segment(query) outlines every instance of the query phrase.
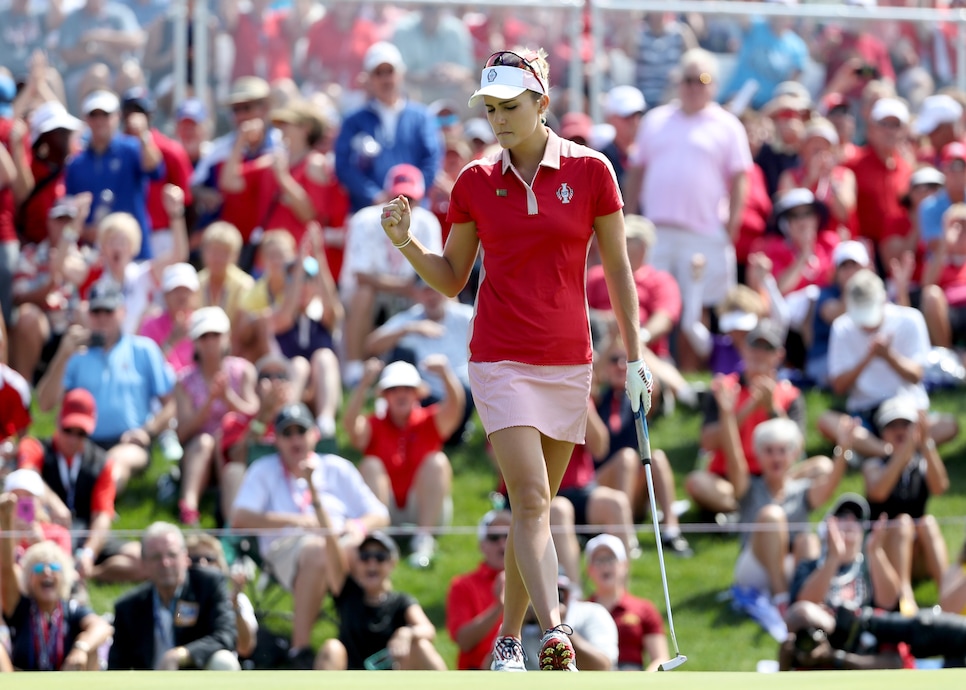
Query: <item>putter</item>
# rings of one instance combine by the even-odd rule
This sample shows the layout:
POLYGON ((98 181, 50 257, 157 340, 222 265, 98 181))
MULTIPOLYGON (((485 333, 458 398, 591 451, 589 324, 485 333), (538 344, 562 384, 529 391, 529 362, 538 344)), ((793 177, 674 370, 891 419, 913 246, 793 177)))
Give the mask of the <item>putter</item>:
POLYGON ((681 654, 677 643, 668 588, 664 557, 657 516, 657 511, 651 466, 651 453, 648 429, 642 405, 635 414, 636 427, 640 456, 645 469, 646 481, 649 498, 660 570, 667 613, 668 625, 675 655, 673 658, 659 665, 659 671, 670 671, 682 665, 687 661, 687 657, 681 654))

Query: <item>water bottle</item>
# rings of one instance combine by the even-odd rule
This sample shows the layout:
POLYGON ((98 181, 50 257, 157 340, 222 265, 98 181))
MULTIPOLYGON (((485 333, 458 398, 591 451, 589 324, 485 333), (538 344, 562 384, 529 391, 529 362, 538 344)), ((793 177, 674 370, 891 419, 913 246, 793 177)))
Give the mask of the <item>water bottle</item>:
POLYGON ((158 442, 162 455, 167 462, 174 463, 179 462, 183 456, 183 449, 178 438, 176 428, 176 421, 172 420, 167 427, 158 437, 158 442))

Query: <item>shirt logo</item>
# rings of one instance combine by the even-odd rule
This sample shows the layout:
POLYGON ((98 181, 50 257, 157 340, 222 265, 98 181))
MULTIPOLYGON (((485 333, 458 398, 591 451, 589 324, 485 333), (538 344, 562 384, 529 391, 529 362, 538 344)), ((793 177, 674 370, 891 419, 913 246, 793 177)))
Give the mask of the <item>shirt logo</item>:
POLYGON ((489 83, 490 83, 494 82, 498 75, 498 74, 495 69, 491 69, 487 74, 486 78, 489 83))
POLYGON ((565 182, 561 184, 556 193, 557 198, 564 204, 569 204, 574 196, 574 190, 565 182))
POLYGON ((109 167, 110 171, 115 173, 119 171, 121 167, 121 160, 116 158, 112 158, 109 163, 109 167))

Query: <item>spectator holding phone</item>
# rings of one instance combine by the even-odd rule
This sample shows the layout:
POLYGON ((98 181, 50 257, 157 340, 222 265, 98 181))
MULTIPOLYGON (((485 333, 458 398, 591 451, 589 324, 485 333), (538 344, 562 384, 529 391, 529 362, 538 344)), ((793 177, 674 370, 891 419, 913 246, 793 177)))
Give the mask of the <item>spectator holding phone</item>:
POLYGON ((76 576, 70 557, 53 543, 42 540, 26 550, 19 564, 15 563, 14 521, 17 499, 13 493, 5 493, 0 498, 0 599, 4 618, 12 632, 12 663, 21 670, 47 671, 66 670, 99 670, 99 660, 95 650, 112 635, 111 625, 87 607, 70 598, 71 587, 76 576))

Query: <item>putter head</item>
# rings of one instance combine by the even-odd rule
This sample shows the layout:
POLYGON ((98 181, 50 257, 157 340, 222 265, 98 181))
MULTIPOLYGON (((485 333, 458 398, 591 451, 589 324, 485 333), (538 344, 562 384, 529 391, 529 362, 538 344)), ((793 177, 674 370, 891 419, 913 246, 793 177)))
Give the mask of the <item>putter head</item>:
POLYGON ((682 665, 687 661, 687 657, 679 653, 677 656, 659 665, 659 671, 670 671, 682 665))

